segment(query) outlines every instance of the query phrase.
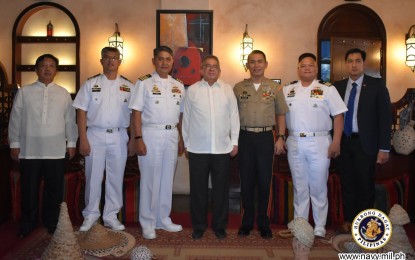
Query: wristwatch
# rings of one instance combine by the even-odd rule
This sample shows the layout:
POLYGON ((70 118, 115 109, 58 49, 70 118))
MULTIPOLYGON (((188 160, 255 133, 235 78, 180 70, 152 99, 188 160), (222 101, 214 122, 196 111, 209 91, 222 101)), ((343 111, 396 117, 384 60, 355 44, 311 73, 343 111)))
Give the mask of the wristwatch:
POLYGON ((141 139, 143 137, 141 136, 135 136, 135 139, 141 139))
POLYGON ((284 142, 285 140, 286 142, 286 136, 284 134, 280 134, 278 135, 277 136, 277 141, 278 139, 278 138, 282 138, 284 142))

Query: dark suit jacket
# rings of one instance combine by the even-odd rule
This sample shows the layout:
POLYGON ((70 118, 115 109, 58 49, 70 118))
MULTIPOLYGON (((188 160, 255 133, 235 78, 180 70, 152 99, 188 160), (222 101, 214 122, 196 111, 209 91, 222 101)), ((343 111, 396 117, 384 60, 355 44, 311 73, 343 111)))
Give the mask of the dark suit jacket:
MULTIPOLYGON (((368 154, 372 155, 378 152, 379 149, 390 150, 391 144, 391 132, 392 116, 391 103, 389 93, 383 80, 379 78, 372 77, 365 74, 363 80, 359 99, 357 115, 357 122, 359 130, 359 134, 364 151, 368 154)), ((344 99, 347 85, 349 78, 333 83, 340 95, 344 99)))

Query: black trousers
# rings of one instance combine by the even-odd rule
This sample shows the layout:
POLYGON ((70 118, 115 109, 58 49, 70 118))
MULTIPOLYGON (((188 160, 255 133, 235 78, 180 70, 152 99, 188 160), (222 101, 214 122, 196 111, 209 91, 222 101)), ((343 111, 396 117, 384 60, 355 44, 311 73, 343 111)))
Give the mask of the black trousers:
POLYGON ((43 176, 44 181, 43 198, 41 219, 43 224, 47 227, 56 227, 60 210, 60 205, 63 199, 65 162, 64 159, 20 159, 21 206, 21 210, 22 214, 21 219, 21 229, 32 229, 36 227, 38 222, 39 202, 39 192, 41 180, 43 176))
POLYGON ((228 221, 229 202, 230 154, 198 154, 189 152, 188 155, 189 160, 190 182, 190 208, 192 225, 193 229, 202 230, 206 230, 207 226, 208 200, 208 187, 209 175, 211 176, 212 192, 212 223, 211 225, 213 230, 226 229, 228 221))
POLYGON ((341 183, 342 193, 343 209, 345 221, 352 222, 356 216, 362 211, 366 209, 373 208, 375 197, 375 174, 377 154, 371 155, 365 153, 362 147, 360 137, 349 137, 343 136, 341 143, 341 153, 338 159, 339 170, 341 183))
POLYGON ((257 223, 258 229, 267 229, 270 225, 269 216, 270 194, 274 153, 274 138, 272 130, 258 133, 241 130, 239 138, 238 155, 238 161, 241 183, 242 210, 242 225, 253 229, 255 220, 255 197, 257 201, 257 223), (257 189, 257 195, 255 192, 257 189))

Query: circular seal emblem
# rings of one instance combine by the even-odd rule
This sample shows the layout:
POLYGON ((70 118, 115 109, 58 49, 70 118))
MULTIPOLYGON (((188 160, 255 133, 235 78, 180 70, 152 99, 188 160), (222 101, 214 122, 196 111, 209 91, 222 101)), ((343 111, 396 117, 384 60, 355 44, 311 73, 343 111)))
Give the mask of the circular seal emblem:
POLYGON ((352 226, 352 235, 356 243, 360 246, 365 249, 371 250, 375 250, 385 246, 391 237, 392 233, 392 224, 390 220, 387 215, 383 212, 379 210, 375 209, 368 209, 361 212, 357 215, 353 221, 352 226))

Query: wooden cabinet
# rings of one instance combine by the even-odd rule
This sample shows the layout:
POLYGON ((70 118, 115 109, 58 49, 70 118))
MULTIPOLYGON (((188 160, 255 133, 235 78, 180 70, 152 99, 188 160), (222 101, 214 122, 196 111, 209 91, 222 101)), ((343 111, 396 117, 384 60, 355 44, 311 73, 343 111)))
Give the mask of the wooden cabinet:
POLYGON ((34 82, 37 78, 35 71, 35 60, 41 55, 45 53, 49 53, 57 57, 59 60, 58 74, 55 79, 56 83, 66 88, 71 94, 75 95, 80 88, 79 49, 80 42, 79 27, 76 20, 72 14, 64 7, 55 3, 47 2, 40 2, 27 7, 18 17, 15 22, 13 30, 13 61, 12 80, 13 84, 25 85, 34 82), (47 33, 46 26, 51 19, 55 27, 53 36, 46 36, 47 33))

